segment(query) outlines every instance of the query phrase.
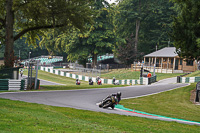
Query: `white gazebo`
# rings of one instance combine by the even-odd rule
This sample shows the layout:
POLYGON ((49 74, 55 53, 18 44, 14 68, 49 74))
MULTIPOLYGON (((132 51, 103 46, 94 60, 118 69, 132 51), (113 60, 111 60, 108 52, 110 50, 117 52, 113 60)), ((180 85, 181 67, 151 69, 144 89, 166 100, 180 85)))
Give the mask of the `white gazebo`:
POLYGON ((196 62, 191 60, 185 60, 179 57, 177 53, 176 52, 176 48, 174 47, 166 47, 164 48, 159 50, 151 53, 144 56, 144 62, 143 67, 148 70, 153 71, 153 67, 155 64, 156 68, 156 72, 165 73, 176 73, 191 72, 196 70, 197 68, 196 62))

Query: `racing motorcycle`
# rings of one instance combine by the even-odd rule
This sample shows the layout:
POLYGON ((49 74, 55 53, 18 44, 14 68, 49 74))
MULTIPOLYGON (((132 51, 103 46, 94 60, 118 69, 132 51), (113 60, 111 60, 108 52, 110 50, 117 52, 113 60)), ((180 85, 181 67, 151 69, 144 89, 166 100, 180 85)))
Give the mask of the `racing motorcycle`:
POLYGON ((80 81, 78 81, 80 80, 76 81, 76 85, 80 85, 80 81))
POLYGON ((100 78, 97 83, 98 85, 102 85, 102 82, 100 78))
POLYGON ((100 108, 106 108, 111 107, 113 110, 116 104, 117 106, 118 102, 117 97, 115 96, 111 96, 107 98, 102 101, 99 105, 100 108))

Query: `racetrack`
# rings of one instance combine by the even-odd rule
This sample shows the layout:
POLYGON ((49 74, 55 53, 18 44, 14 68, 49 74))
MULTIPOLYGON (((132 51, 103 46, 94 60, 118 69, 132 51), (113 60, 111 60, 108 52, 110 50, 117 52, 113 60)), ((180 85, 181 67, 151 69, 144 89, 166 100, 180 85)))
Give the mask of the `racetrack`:
MULTIPOLYGON (((155 117, 144 115, 131 113, 123 111, 120 111, 116 109, 113 110, 109 109, 104 109, 100 108, 95 104, 97 103, 110 94, 120 91, 122 92, 122 99, 124 99, 138 97, 146 95, 149 95, 181 87, 188 85, 189 84, 173 84, 159 83, 161 84, 145 85, 132 86, 124 87, 111 88, 91 89, 77 90, 55 91, 43 91, 21 92, 17 92, 11 93, 13 92, 0 93, 0 98, 4 98, 14 100, 18 100, 33 103, 43 104, 47 105, 65 107, 69 107, 79 109, 95 111, 99 112, 112 113, 123 115, 126 115, 144 117, 168 121, 175 121, 177 120, 163 118, 155 117)), ((182 123, 200 125, 200 124, 196 123, 190 123, 183 121, 176 121, 182 123)))

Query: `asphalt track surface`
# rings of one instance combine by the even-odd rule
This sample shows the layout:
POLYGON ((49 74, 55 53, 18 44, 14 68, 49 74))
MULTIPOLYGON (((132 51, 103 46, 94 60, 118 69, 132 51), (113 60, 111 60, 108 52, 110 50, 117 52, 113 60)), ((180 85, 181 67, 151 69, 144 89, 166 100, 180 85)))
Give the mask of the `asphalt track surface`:
POLYGON ((43 104, 47 105, 63 107, 68 107, 78 109, 94 111, 98 112, 111 113, 123 115, 135 116, 161 120, 168 121, 176 121, 176 122, 194 125, 200 125, 200 123, 193 123, 185 121, 181 121, 173 119, 171 119, 156 117, 145 115, 138 114, 122 111, 117 109, 111 110, 113 109, 105 109, 99 108, 96 104, 98 103, 104 98, 110 94, 115 93, 119 91, 122 92, 122 99, 134 98, 149 95, 155 94, 166 91, 181 87, 188 85, 189 84, 175 84, 169 83, 171 84, 164 82, 162 82, 150 85, 141 85, 135 86, 121 87, 111 88, 91 89, 77 90, 55 91, 48 91, 18 92, 12 92, 0 93, 0 98, 23 101, 33 103, 43 104))

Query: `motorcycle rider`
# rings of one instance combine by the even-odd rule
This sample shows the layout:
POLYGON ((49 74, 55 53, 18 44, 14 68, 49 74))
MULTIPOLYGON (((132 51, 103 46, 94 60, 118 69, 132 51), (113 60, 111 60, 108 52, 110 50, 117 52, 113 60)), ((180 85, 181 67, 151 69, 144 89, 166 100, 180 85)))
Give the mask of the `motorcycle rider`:
POLYGON ((97 76, 96 81, 97 85, 98 83, 98 82, 100 78, 101 77, 97 76))
POLYGON ((89 85, 93 85, 93 82, 91 78, 89 78, 89 85))
POLYGON ((116 80, 114 76, 113 78, 113 83, 115 86, 115 80, 116 80))
POLYGON ((22 78, 23 75, 23 70, 21 68, 20 72, 22 78))
MULTIPOLYGON (((109 95, 104 99, 103 100, 105 104, 107 101, 108 100, 113 96, 116 96, 117 98, 117 103, 118 105, 121 100, 121 92, 119 92, 109 95)), ((113 104, 111 108, 114 109, 114 105, 113 104)))
POLYGON ((97 85, 102 85, 102 82, 99 76, 98 75, 96 79, 97 85))
POLYGON ((80 82, 78 78, 76 80, 76 85, 80 85, 80 82))

